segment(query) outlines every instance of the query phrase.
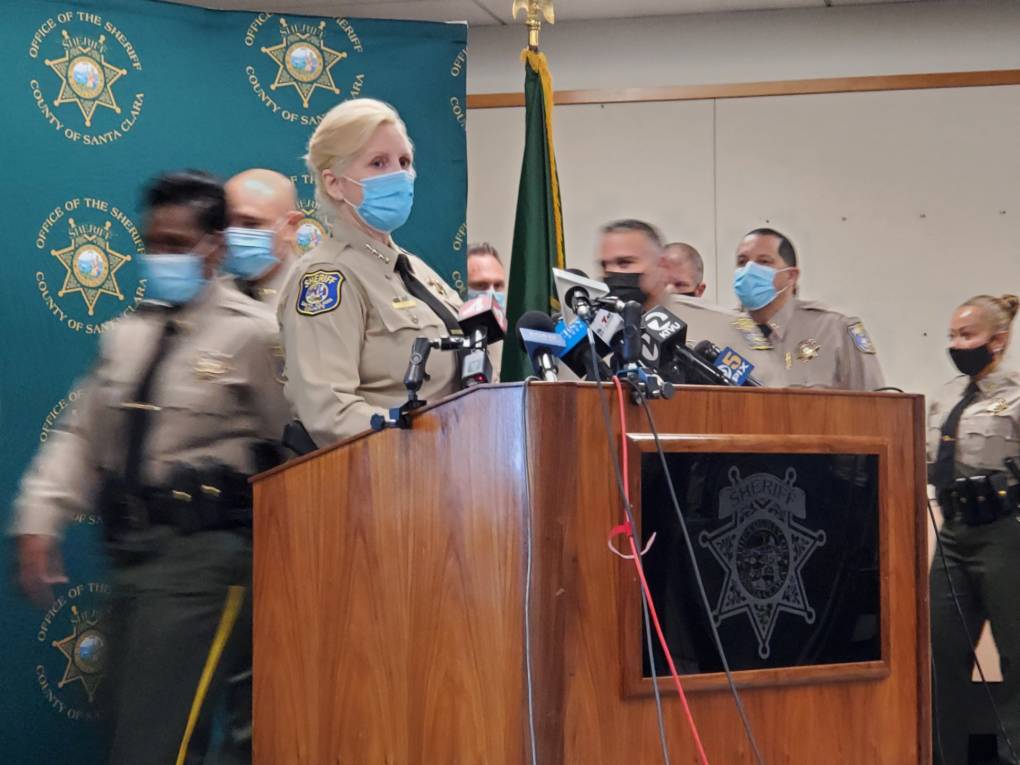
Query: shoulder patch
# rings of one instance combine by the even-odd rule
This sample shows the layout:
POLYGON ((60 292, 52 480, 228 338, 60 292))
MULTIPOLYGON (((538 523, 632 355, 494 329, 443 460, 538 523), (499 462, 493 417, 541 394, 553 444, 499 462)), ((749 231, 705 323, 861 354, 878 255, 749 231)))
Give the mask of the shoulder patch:
POLYGON ((305 273, 300 278, 300 289, 296 303, 296 309, 299 314, 307 316, 315 316, 329 312, 337 308, 341 302, 341 287, 346 278, 338 271, 326 271, 318 270, 305 273))
POLYGON ((862 322, 858 321, 847 326, 847 330, 857 350, 863 353, 872 355, 876 353, 875 347, 862 322))

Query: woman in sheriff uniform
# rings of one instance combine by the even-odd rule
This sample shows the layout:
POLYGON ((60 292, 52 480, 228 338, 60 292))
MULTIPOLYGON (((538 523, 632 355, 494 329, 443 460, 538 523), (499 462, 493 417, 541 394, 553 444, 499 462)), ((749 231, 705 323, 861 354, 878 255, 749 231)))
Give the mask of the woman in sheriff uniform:
MULTIPOLYGON (((1015 598, 1020 586, 1020 523, 1018 473, 1009 467, 1008 460, 1020 460, 1020 374, 1003 366, 1011 324, 1020 302, 1014 294, 997 297, 982 295, 969 299, 954 312, 949 327, 949 354, 961 374, 945 385, 930 404, 928 436, 929 482, 933 484, 945 520, 940 533, 945 562, 937 551, 930 575, 933 654, 935 667, 934 732, 935 761, 944 765, 967 764, 968 724, 972 703, 973 648, 987 620, 999 651, 1003 679, 998 706, 1013 746, 1020 746, 1020 609, 1015 598), (962 621, 952 596, 946 572, 947 565, 962 612, 962 621)), ((1000 753, 1009 752, 1001 741, 1000 753)))
MULTIPOLYGON (((278 310, 286 361, 286 394, 305 428, 319 448, 369 429, 372 416, 399 404, 406 396, 403 380, 413 342, 419 335, 436 339, 458 329, 456 315, 461 303, 457 293, 420 259, 399 247, 391 236, 410 216, 414 192, 413 148, 402 120, 392 107, 373 99, 353 99, 330 109, 308 142, 307 165, 315 180, 318 205, 330 220, 333 235, 299 259, 281 292, 278 310)), ((460 388, 456 354, 435 352, 428 361, 428 376, 419 394, 427 401, 440 398, 460 388)))

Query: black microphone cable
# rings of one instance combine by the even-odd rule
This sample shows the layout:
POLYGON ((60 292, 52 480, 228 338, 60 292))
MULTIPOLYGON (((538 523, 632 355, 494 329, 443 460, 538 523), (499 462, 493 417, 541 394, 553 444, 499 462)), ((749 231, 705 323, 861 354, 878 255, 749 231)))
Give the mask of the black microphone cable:
MULTIPOLYGON (((927 508, 930 521, 935 532, 937 553, 940 559, 949 586, 949 590, 970 648, 970 652, 975 664, 995 717, 999 733, 1005 741, 1010 752, 1010 762, 1014 765, 1020 765, 1020 759, 1012 741, 1008 734, 990 685, 986 678, 982 665, 976 653, 976 643, 967 624, 949 568, 936 517, 933 510, 930 497, 926 496, 927 508)), ((941 746, 941 734, 937 718, 934 722, 940 746, 941 746)), ((933 697, 937 697, 937 689, 934 685, 935 676, 933 671, 933 697)), ((934 669, 934 656, 931 664, 934 669)))
MULTIPOLYGON (((586 332, 587 339, 591 352, 588 356, 589 371, 597 388, 611 460, 613 464, 617 489, 631 529, 630 534, 635 549, 641 550, 636 537, 636 527, 630 505, 625 491, 621 468, 614 444, 610 414, 603 382, 598 373, 598 354, 593 335, 589 325, 586 332)), ((648 606, 639 582, 639 595, 641 600, 644 625, 646 636, 646 645, 652 677, 652 684, 656 707, 658 730, 664 765, 671 765, 669 749, 666 736, 664 716, 652 641, 652 633, 648 606)))
POLYGON ((695 577, 696 584, 705 610, 715 645, 724 669, 725 675, 747 738, 758 765, 764 765, 764 760, 736 685, 712 612, 710 603, 684 516, 675 489, 652 413, 645 399, 640 397, 639 402, 644 411, 654 438, 656 449, 667 483, 672 503, 680 525, 685 544, 695 577))

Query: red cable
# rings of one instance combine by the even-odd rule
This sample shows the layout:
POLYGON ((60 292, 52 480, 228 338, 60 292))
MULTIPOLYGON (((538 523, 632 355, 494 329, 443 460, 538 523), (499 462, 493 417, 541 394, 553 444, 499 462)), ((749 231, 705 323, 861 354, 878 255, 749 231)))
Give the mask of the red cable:
MULTIPOLYGON (((630 527, 628 521, 625 525, 628 530, 627 537, 630 544, 632 556, 648 608, 650 617, 655 629, 659 643, 664 653, 696 747, 700 761, 704 765, 710 765, 694 720, 672 656, 665 639, 644 572, 640 554, 635 543, 635 530, 630 527)), ((629 484, 629 472, 624 393, 619 378, 613 377, 617 392, 620 411, 622 465, 624 494, 627 504, 630 505, 629 484)))

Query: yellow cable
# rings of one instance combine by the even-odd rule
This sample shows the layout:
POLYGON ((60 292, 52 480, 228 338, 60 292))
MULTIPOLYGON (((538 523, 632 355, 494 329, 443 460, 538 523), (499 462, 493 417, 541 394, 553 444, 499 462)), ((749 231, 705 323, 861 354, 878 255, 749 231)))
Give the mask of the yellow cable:
POLYGON ((189 744, 200 714, 202 706, 214 673, 230 634, 235 624, 245 596, 245 588, 240 586, 230 586, 222 615, 211 645, 193 701, 175 765, 184 765, 189 744))

